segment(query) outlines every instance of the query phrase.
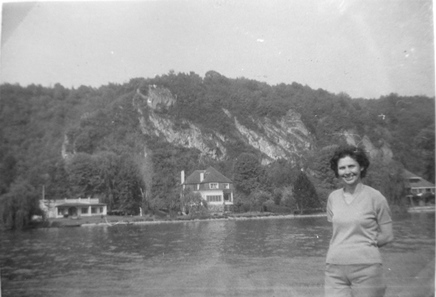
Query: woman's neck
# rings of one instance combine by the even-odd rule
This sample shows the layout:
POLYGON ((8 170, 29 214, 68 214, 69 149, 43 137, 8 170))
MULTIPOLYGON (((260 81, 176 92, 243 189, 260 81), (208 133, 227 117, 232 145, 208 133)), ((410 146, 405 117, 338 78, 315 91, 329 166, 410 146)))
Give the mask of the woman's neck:
POLYGON ((363 186, 362 182, 360 180, 358 183, 351 185, 345 185, 344 188, 344 192, 345 192, 349 194, 353 195, 358 192, 360 191, 363 186))

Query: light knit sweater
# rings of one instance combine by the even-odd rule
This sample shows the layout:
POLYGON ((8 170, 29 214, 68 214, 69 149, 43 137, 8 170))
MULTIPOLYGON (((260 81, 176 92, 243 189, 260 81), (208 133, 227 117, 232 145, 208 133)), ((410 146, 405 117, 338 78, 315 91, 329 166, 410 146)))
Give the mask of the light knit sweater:
POLYGON ((353 201, 349 204, 345 203, 344 190, 340 189, 333 191, 329 196, 327 206, 327 220, 333 224, 333 231, 329 249, 327 255, 326 263, 343 265, 356 264, 367 264, 382 263, 381 255, 376 244, 376 240, 380 225, 392 222, 390 210, 386 198, 378 191, 364 184, 360 191, 356 195, 353 201))

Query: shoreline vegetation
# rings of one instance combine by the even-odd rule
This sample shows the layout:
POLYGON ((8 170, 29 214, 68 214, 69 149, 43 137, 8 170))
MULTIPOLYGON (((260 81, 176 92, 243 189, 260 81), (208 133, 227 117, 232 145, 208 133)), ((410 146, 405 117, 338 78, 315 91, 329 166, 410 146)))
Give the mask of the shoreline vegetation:
POLYGON ((50 219, 40 222, 35 222, 32 227, 35 228, 53 228, 76 227, 108 226, 123 225, 133 225, 156 224, 173 223, 192 222, 205 221, 228 220, 270 219, 302 218, 315 217, 323 217, 327 215, 324 212, 308 214, 280 214, 265 212, 250 212, 248 213, 233 213, 203 216, 178 216, 173 218, 167 217, 162 217, 150 215, 142 216, 119 216, 111 215, 87 217, 78 217, 50 219))
MULTIPOLYGON (((174 223, 223 220, 239 220, 262 219, 287 219, 291 218, 295 219, 317 217, 326 217, 326 211, 307 210, 305 213, 280 213, 264 211, 255 211, 238 213, 234 212, 216 213, 200 215, 180 215, 172 217, 163 212, 157 212, 154 215, 148 214, 142 216, 136 215, 112 215, 81 217, 55 218, 48 218, 45 220, 33 221, 27 229, 42 228, 86 227, 99 226, 132 225, 137 225, 174 223)), ((402 214, 407 213, 407 208, 395 206, 391 208, 393 214, 402 214)))

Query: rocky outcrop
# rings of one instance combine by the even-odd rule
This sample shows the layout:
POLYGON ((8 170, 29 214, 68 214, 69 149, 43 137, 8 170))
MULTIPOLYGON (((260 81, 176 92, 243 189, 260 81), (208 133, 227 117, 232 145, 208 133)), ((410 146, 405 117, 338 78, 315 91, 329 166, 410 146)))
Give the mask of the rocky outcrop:
MULTIPOLYGON (((251 117, 242 121, 229 110, 221 109, 227 117, 229 132, 225 134, 209 129, 205 130, 194 122, 184 119, 175 122, 172 116, 167 111, 175 104, 177 99, 168 89, 152 85, 147 87, 147 92, 138 88, 132 99, 132 103, 138 114, 141 132, 145 135, 156 136, 174 145, 198 150, 200 155, 220 161, 228 158, 229 144, 244 143, 258 151, 262 157, 262 163, 266 164, 281 158, 296 162, 308 151, 312 150, 315 145, 315 139, 302 121, 300 114, 290 109, 283 117, 274 120, 267 117, 251 117)), ((372 158, 378 157, 387 162, 392 160, 393 154, 387 141, 382 140, 391 137, 387 131, 379 131, 380 139, 375 146, 367 136, 361 136, 351 129, 334 134, 344 138, 348 144, 364 146, 372 158)), ((62 148, 62 155, 65 160, 69 160, 75 153, 74 141, 65 136, 62 148)), ((95 114, 88 112, 82 115, 81 119, 92 118, 95 114)))
MULTIPOLYGON (((278 122, 274 122, 268 118, 259 119, 259 120, 252 119, 253 121, 259 128, 254 131, 240 124, 235 117, 234 121, 236 129, 238 130, 245 142, 262 152, 266 157, 263 161, 264 164, 281 158, 287 158, 294 159, 299 156, 300 156, 302 151, 311 149, 313 140, 309 132, 302 122, 299 114, 291 110, 289 110, 285 116, 281 118, 278 122)), ((230 114, 227 110, 225 114, 230 114)))
POLYGON ((174 98, 172 94, 168 89, 155 86, 156 85, 149 85, 147 95, 142 94, 140 90, 141 89, 137 89, 137 95, 139 95, 142 99, 146 101, 147 104, 151 109, 156 110, 161 110, 164 108, 169 108, 174 104, 176 99, 174 98))
MULTIPOLYGON (((286 116, 275 122, 268 118, 255 119, 251 119, 256 127, 255 131, 241 124, 236 117, 232 115, 230 111, 223 110, 228 117, 229 121, 233 124, 236 132, 231 135, 236 139, 228 139, 229 135, 223 135, 215 131, 204 132, 198 125, 186 120, 176 126, 171 118, 158 112, 159 108, 158 102, 166 107, 170 107, 174 102, 168 98, 174 98, 168 90, 162 88, 151 88, 147 97, 138 91, 137 94, 142 100, 147 100, 148 109, 146 113, 137 103, 136 107, 140 115, 139 120, 142 133, 161 137, 172 144, 189 148, 195 148, 199 150, 202 155, 210 157, 217 160, 221 160, 227 158, 227 151, 226 144, 230 141, 241 141, 253 147, 262 154, 264 164, 280 158, 286 158, 294 160, 301 155, 302 151, 311 149, 313 145, 313 140, 310 133, 302 122, 299 114, 291 110, 287 112, 286 116), (150 100, 155 103, 150 105, 150 100)), ((139 100, 133 100, 134 104, 139 100)))
POLYGON ((165 118, 150 110, 147 117, 141 116, 139 119, 142 133, 149 135, 155 135, 164 138, 166 141, 178 146, 189 148, 197 148, 201 153, 201 155, 207 156, 217 160, 223 159, 226 155, 226 149, 223 144, 224 136, 217 133, 210 133, 208 134, 202 133, 199 127, 187 121, 184 121, 183 126, 188 127, 181 129, 175 129, 173 121, 168 118, 165 118))
POLYGON ((359 145, 363 146, 370 156, 371 158, 375 158, 380 159, 384 162, 387 163, 391 161, 393 157, 393 153, 388 143, 380 139, 380 143, 376 146, 372 143, 368 136, 364 135, 363 137, 357 134, 353 130, 348 130, 343 132, 343 136, 348 144, 357 146, 359 145))
POLYGON ((68 148, 72 146, 71 145, 69 139, 67 135, 65 135, 64 138, 64 140, 62 144, 61 153, 62 157, 65 161, 69 161, 74 155, 75 154, 74 149, 68 148))

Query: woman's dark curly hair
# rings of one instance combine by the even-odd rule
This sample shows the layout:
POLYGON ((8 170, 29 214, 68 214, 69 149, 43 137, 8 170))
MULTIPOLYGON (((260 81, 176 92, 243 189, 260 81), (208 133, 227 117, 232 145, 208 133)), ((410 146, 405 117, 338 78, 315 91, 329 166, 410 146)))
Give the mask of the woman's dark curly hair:
POLYGON ((360 175, 363 179, 366 175, 367 170, 370 164, 370 162, 363 149, 355 146, 349 145, 341 146, 335 151, 333 156, 330 161, 330 167, 334 172, 336 177, 339 178, 338 171, 338 164, 339 160, 343 158, 348 156, 355 160, 360 166, 362 168, 361 175, 360 175))

